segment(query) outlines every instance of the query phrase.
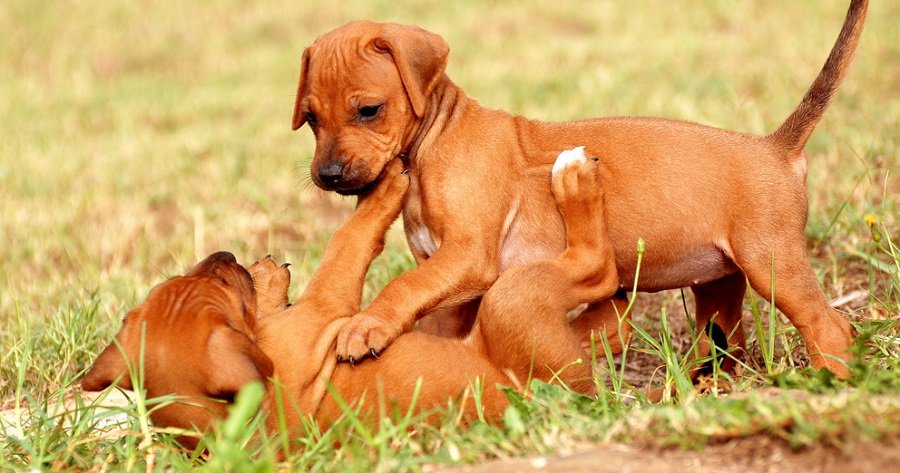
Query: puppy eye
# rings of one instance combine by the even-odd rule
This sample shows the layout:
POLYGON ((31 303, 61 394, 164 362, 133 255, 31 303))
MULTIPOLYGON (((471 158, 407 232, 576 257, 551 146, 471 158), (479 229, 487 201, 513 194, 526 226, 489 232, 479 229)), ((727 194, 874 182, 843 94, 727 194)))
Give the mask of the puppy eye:
POLYGON ((384 104, 378 104, 380 105, 363 106, 358 109, 358 114, 361 120, 370 120, 376 117, 382 108, 384 104))
POLYGON ((310 111, 306 111, 308 112, 305 112, 305 118, 308 124, 312 127, 316 126, 317 122, 317 118, 316 114, 310 111))

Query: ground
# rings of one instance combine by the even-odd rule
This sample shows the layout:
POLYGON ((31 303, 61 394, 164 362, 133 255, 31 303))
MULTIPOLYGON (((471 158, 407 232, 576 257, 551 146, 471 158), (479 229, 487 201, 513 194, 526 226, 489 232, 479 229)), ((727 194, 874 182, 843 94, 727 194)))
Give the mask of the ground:
POLYGON ((811 473, 832 472, 884 472, 896 470, 900 461, 900 446, 896 442, 882 443, 873 442, 855 445, 852 451, 842 451, 834 447, 816 446, 798 449, 792 448, 781 441, 762 434, 728 441, 699 450, 665 449, 616 445, 600 447, 592 446, 568 455, 491 461, 477 466, 435 470, 444 473, 518 473, 522 472, 615 473, 646 473, 664 471, 740 471, 749 473, 802 471, 811 473))

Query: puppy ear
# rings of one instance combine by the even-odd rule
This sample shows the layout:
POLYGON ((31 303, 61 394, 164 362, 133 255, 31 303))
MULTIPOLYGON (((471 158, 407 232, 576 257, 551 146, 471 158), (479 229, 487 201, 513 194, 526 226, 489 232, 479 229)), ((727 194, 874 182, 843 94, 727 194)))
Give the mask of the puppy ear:
POLYGON ((210 336, 208 342, 208 392, 215 397, 236 393, 245 385, 251 381, 258 380, 262 381, 272 376, 274 372, 274 366, 269 357, 262 352, 256 344, 243 334, 230 328, 221 327, 215 330, 210 336))
POLYGON ((120 332, 115 341, 105 348, 98 357, 86 375, 82 378, 81 383, 82 388, 86 391, 100 391, 107 388, 115 382, 120 388, 129 390, 133 389, 130 376, 128 372, 126 363, 122 352, 125 348, 120 332))
POLYGON ((381 35, 373 40, 372 44, 378 50, 390 54, 398 70, 400 77, 411 103, 416 116, 421 117, 424 113, 428 97, 437 83, 443 75, 448 61, 449 47, 445 40, 438 35, 416 27, 403 25, 388 24, 383 27, 381 35))
POLYGON ((301 108, 301 102, 306 84, 308 74, 310 53, 309 48, 306 48, 303 53, 301 63, 301 71, 295 101, 293 114, 292 127, 293 131, 299 129, 306 121, 306 117, 301 108))

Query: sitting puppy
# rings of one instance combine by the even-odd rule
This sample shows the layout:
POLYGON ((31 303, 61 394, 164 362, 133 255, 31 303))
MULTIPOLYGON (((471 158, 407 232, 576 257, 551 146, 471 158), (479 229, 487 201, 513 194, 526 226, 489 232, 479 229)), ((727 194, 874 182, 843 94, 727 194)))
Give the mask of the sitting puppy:
MULTIPOLYGON (((618 285, 612 246, 605 237, 602 190, 597 160, 586 160, 580 150, 561 154, 551 178, 554 197, 566 226, 566 249, 557 257, 520 266, 506 272, 484 296, 472 331, 463 341, 413 331, 400 337, 378 359, 355 368, 336 362, 335 347, 338 331, 358 312, 366 270, 383 247, 384 233, 400 211, 409 182, 398 160, 389 166, 375 188, 360 198, 356 212, 332 236, 321 264, 298 301, 284 311, 290 273, 270 257, 244 270, 230 253, 215 253, 182 276, 173 278, 154 288, 144 303, 127 315, 115 342, 104 350, 81 382, 85 390, 101 390, 114 383, 126 389, 132 387, 128 367, 137 367, 143 345, 143 385, 151 397, 174 393, 188 400, 154 410, 150 415, 157 425, 205 430, 224 415, 227 404, 244 384, 255 379, 268 381, 265 408, 280 415, 269 415, 269 428, 277 428, 276 419, 283 416, 291 428, 298 427, 301 416, 310 415, 324 427, 343 413, 336 400, 324 395, 327 381, 350 403, 380 394, 403 410, 411 404, 415 384, 423 379, 417 406, 421 411, 439 407, 462 393, 478 377, 483 381, 483 414, 490 419, 498 418, 508 402, 495 383, 521 387, 531 377, 545 380, 558 379, 580 392, 590 393, 594 387, 589 363, 572 363, 584 356, 577 331, 566 321, 568 308, 592 302, 618 285), (532 314, 528 324, 521 323, 523 312, 532 314)), ((181 438, 187 446, 196 446, 195 438, 181 438)), ((475 416, 473 403, 467 403, 469 419, 475 416)), ((370 402, 364 409, 378 408, 370 402)))

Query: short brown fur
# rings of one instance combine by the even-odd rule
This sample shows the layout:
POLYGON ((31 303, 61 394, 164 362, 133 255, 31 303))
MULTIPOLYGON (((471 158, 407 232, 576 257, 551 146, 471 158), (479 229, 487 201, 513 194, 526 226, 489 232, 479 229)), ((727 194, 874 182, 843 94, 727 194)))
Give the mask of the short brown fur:
MULTIPOLYGON (((807 217, 806 158, 802 149, 846 72, 862 30, 868 1, 852 0, 843 28, 824 67, 797 109, 773 135, 762 137, 722 130, 696 124, 656 118, 604 118, 564 123, 540 122, 481 107, 443 74, 449 48, 439 36, 414 27, 358 21, 321 36, 305 52, 293 123, 295 129, 309 122, 317 140, 311 175, 320 187, 351 195, 374 183, 385 164, 398 155, 408 162, 412 183, 403 211, 406 235, 420 267, 392 281, 372 304, 345 326, 338 337, 338 355, 356 361, 372 350, 380 351, 422 317, 473 303, 508 269, 561 254, 566 236, 549 188, 548 169, 559 151, 581 145, 603 161, 600 169, 607 194, 608 238, 614 243, 620 284, 628 288, 634 281, 638 238, 647 241, 638 287, 645 292, 691 286, 696 296, 698 327, 713 321, 729 336, 731 346, 742 349, 741 306, 747 283, 766 299, 771 299, 801 333, 814 364, 846 377, 852 330, 847 321, 828 304, 806 257, 803 232, 807 217)), ((610 327, 610 314, 590 309, 584 320, 610 327)))
MULTIPOLYGON (((473 332, 463 341, 416 332, 402 335, 380 359, 355 368, 345 364, 335 365, 335 333, 359 308, 367 268, 383 246, 384 233, 399 213, 409 180, 396 161, 374 190, 361 197, 356 213, 332 236, 320 266, 297 302, 285 310, 290 272, 269 257, 252 265, 247 273, 228 253, 215 253, 186 274, 158 285, 143 304, 126 317, 115 342, 102 353, 82 381, 85 390, 101 390, 112 384, 132 389, 127 365, 137 366, 144 337, 144 387, 150 397, 175 394, 187 401, 155 409, 151 417, 157 425, 207 430, 225 415, 230 398, 245 384, 257 379, 267 383, 265 407, 269 412, 269 428, 276 429, 282 416, 290 429, 299 429, 301 417, 310 416, 324 428, 344 413, 333 397, 324 394, 326 380, 352 405, 364 398, 363 412, 378 413, 378 396, 405 412, 412 404, 415 384, 422 379, 422 388, 416 408, 424 411, 448 405, 480 377, 483 383, 483 415, 497 420, 508 402, 495 383, 521 387, 531 377, 548 381, 559 379, 584 394, 594 390, 589 363, 576 361, 584 355, 579 338, 566 321, 566 307, 594 300, 618 284, 610 242, 596 237, 596 228, 603 228, 603 195, 596 161, 568 168, 554 179, 554 196, 569 225, 568 248, 556 259, 520 266, 504 274, 484 297, 473 332), (522 327, 520 322, 524 311, 542 314, 534 322, 522 327)), ((467 419, 476 418, 472 399, 462 405, 467 419)), ((180 438, 189 448, 197 445, 196 437, 180 438)))

